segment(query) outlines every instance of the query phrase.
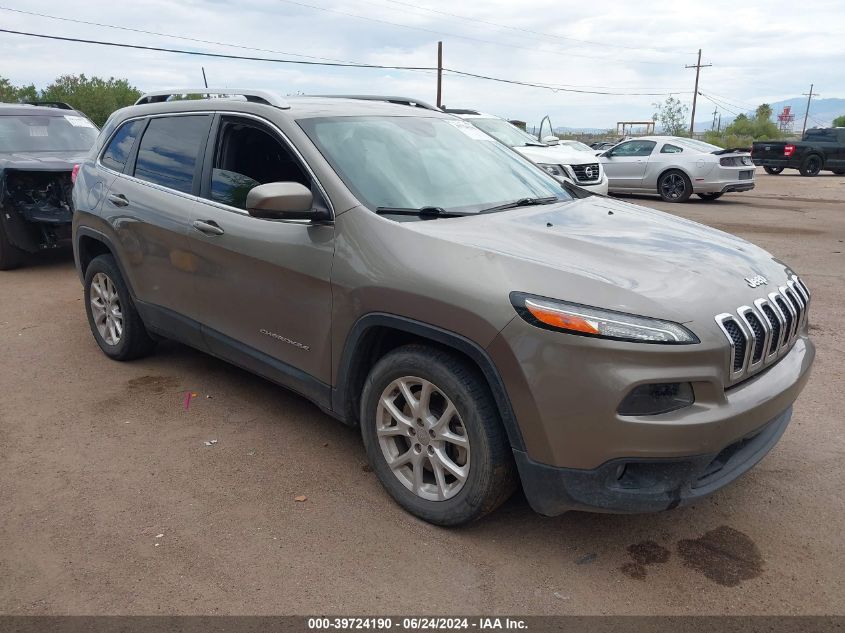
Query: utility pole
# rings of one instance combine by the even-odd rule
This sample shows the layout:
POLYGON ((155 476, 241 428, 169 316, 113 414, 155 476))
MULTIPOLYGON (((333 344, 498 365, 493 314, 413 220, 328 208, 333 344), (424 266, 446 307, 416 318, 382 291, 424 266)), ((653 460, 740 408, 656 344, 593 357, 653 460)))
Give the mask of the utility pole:
POLYGON ((716 128, 716 119, 718 112, 718 108, 714 107, 713 117, 713 121, 711 125, 711 130, 716 128))
POLYGON ((719 113, 718 120, 717 132, 720 133, 721 131, 721 113, 719 113))
MULTIPOLYGON (((201 66, 202 74, 205 88, 208 88, 208 85, 205 70, 203 66, 201 66)), ((206 99, 208 99, 210 95, 206 94, 206 99)))
POLYGON ((443 68, 442 59, 442 41, 438 41, 437 52, 437 82, 436 105, 440 109, 442 106, 442 72, 443 68))
POLYGON ((811 84, 809 93, 802 93, 803 95, 808 96, 807 104, 802 129, 802 139, 806 130, 807 119, 809 113, 811 100, 813 96, 821 96, 817 93, 814 93, 813 90, 814 85, 811 84))
POLYGON ((693 138, 696 107, 699 82, 699 76, 701 68, 712 66, 712 64, 701 65, 701 49, 698 49, 698 55, 697 64, 693 65, 686 65, 685 68, 696 68, 696 73, 695 84, 692 108, 689 137, 693 138))

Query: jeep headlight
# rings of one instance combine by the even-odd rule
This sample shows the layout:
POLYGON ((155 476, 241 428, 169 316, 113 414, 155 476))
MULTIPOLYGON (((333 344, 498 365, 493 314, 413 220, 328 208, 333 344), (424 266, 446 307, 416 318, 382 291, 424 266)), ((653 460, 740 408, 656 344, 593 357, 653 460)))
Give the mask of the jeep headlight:
POLYGON ((659 344, 692 344, 700 342, 696 335, 682 325, 674 322, 609 310, 514 292, 511 296, 511 301, 519 315, 530 324, 546 329, 577 335, 623 341, 659 344))

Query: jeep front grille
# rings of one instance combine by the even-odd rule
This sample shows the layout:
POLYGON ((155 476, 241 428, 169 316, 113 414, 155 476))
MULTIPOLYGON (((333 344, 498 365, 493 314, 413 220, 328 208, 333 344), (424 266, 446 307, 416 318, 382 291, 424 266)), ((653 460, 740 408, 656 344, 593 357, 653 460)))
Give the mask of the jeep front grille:
POLYGON ((774 362, 788 352, 806 323, 810 297, 808 287, 794 274, 787 283, 765 297, 757 299, 752 306, 740 306, 735 313, 725 313, 715 316, 716 322, 728 340, 730 348, 729 370, 731 382, 750 376, 774 362))
POLYGON ((570 165, 570 166, 578 182, 585 183, 598 181, 600 177, 599 164, 597 163, 590 163, 592 164, 570 165))

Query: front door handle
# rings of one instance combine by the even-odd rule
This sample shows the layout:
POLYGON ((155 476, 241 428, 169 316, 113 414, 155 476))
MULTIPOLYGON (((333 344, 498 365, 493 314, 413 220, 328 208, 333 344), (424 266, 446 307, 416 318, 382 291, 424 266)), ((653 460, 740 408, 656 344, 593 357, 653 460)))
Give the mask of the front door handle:
POLYGON ((192 225, 195 229, 207 235, 216 236, 223 235, 224 231, 217 223, 211 220, 205 221, 195 220, 192 225))
POLYGON ((114 193, 108 195, 108 199, 114 206, 123 207, 128 206, 129 202, 125 195, 121 194, 112 194, 114 193))

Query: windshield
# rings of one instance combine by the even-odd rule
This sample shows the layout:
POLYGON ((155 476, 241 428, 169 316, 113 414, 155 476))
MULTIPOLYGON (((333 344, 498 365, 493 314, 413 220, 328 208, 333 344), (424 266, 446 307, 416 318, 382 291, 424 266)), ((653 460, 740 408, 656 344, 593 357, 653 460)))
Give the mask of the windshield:
POLYGON ((498 143, 463 120, 419 117, 342 117, 307 119, 297 121, 352 192, 367 206, 374 210, 383 207, 414 209, 438 207, 446 211, 473 213, 524 198, 543 198, 572 199, 561 183, 526 159, 498 143))
POLYGON ((564 145, 572 148, 579 151, 594 152, 593 148, 581 142, 577 141, 570 141, 562 140, 559 145, 564 145))
POLYGON ((715 151, 719 151, 724 148, 708 143, 694 139, 688 138, 679 139, 671 142, 682 145, 695 150, 707 153, 711 153, 715 151))
POLYGON ((31 115, 2 115, 0 119, 0 152, 76 151, 87 151, 93 146, 98 133, 97 129, 87 118, 77 115, 53 116, 31 115))
POLYGON ((467 120, 500 142, 511 147, 520 147, 529 144, 542 145, 537 139, 508 122, 500 119, 490 118, 472 118, 467 120))

